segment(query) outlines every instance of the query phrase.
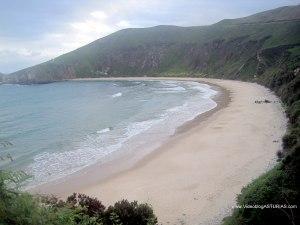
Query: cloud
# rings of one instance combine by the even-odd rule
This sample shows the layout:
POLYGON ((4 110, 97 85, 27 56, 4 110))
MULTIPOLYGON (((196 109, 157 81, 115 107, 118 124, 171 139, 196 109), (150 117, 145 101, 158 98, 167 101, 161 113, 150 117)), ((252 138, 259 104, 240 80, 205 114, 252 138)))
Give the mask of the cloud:
POLYGON ((100 14, 100 11, 96 11, 98 12, 93 12, 91 13, 92 17, 84 21, 70 23, 70 27, 74 29, 69 31, 76 36, 73 36, 77 42, 82 42, 82 44, 87 44, 84 42, 90 41, 95 38, 104 36, 115 31, 115 27, 111 25, 107 20, 106 22, 106 16, 103 16, 106 14, 100 14))
POLYGON ((234 18, 248 15, 260 11, 283 5, 296 3, 296 1, 288 0, 279 0, 267 1, 254 0, 232 1, 184 0, 154 0, 150 1, 142 0, 118 0, 106 1, 92 0, 88 1, 82 0, 75 1, 67 0, 50 2, 52 3, 40 2, 33 14, 31 10, 37 4, 35 0, 30 3, 26 12, 22 9, 28 5, 21 6, 18 12, 12 8, 10 13, 19 14, 11 20, 0 20, 1 29, 0 32, 0 72, 10 72, 48 60, 65 53, 73 50, 116 31, 122 29, 130 27, 146 27, 165 24, 172 25, 186 26, 211 24, 225 18, 234 18), (50 4, 51 7, 45 7, 45 10, 40 10, 43 4, 50 4), (20 27, 20 22, 27 24, 20 27), (56 17, 48 17, 53 14, 56 17), (14 18, 19 18, 14 22, 14 18))
POLYGON ((98 19, 102 19, 102 20, 107 18, 107 14, 102 11, 94 11, 90 13, 90 15, 98 19))
POLYGON ((24 65, 28 66, 32 66, 36 64, 50 59, 73 50, 89 43, 97 39, 105 36, 118 30, 135 26, 127 20, 121 18, 125 15, 121 13, 123 7, 128 9, 128 5, 124 3, 116 7, 113 5, 109 4, 105 7, 100 7, 105 10, 105 12, 101 10, 92 10, 81 16, 82 20, 68 21, 61 21, 64 24, 63 29, 51 32, 45 32, 40 36, 38 40, 28 40, 26 41, 22 39, 17 40, 15 39, 0 39, 0 72, 13 72, 24 67, 24 65), (16 65, 12 66, 14 61, 16 65))

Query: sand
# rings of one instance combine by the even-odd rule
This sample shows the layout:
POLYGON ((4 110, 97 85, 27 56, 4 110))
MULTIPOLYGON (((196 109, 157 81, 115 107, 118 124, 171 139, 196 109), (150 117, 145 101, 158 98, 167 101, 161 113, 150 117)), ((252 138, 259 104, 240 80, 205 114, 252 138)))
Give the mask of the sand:
POLYGON ((276 153, 281 147, 281 139, 286 129, 286 118, 279 100, 267 89, 257 84, 244 82, 212 79, 189 79, 213 84, 225 89, 217 99, 219 103, 217 108, 188 123, 165 143, 153 152, 133 163, 126 157, 118 162, 131 162, 123 165, 115 162, 103 166, 95 165, 76 175, 72 178, 39 187, 34 191, 59 194, 61 196, 65 196, 75 191, 98 197, 105 204, 111 204, 121 199, 136 200, 140 202, 146 202, 152 205, 161 224, 218 224, 224 216, 228 215, 235 204, 235 199, 241 188, 272 167, 276 161, 276 153), (272 103, 256 104, 254 100, 263 100, 268 99, 272 103))

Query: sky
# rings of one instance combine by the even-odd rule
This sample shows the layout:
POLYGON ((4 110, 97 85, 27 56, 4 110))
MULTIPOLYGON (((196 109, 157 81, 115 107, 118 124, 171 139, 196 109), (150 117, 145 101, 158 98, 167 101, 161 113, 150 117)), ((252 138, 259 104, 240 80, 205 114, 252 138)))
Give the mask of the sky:
POLYGON ((288 5, 294 5, 299 4, 299 0, 195 0, 85 0, 0 0, 0 72, 5 73, 10 73, 51 59, 89 43, 97 39, 108 35, 119 30, 131 27, 147 27, 159 25, 175 25, 182 26, 209 25, 224 19, 243 17, 262 11, 288 5))

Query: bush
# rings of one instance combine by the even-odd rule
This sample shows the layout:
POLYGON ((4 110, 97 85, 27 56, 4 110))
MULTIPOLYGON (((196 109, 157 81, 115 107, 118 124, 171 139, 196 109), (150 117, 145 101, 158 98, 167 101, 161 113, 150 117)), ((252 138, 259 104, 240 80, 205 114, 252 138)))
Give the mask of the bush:
POLYGON ((292 133, 284 135, 283 139, 282 137, 283 148, 285 149, 289 149, 296 145, 297 143, 297 139, 298 139, 297 135, 296 135, 292 133))
POLYGON ((87 215, 91 217, 98 217, 102 216, 105 210, 105 206, 97 199, 96 198, 92 198, 84 194, 80 194, 74 193, 72 195, 68 197, 66 202, 72 206, 73 208, 76 207, 80 206, 87 215))
MULTIPOLYGON (((106 217, 109 221, 111 217, 116 216, 123 225, 131 225, 135 224, 144 225, 150 225, 157 224, 157 219, 154 214, 152 208, 147 204, 141 204, 139 205, 136 201, 132 202, 128 202, 127 200, 123 200, 118 202, 113 206, 111 206, 107 209, 106 213, 106 217)), ((111 223, 107 222, 109 223, 107 224, 113 224, 111 223)))
MULTIPOLYGON (((238 205, 243 206, 249 205, 253 206, 257 205, 261 206, 270 204, 291 205, 298 205, 298 192, 293 183, 293 177, 289 177, 287 173, 279 165, 273 169, 255 180, 242 190, 242 193, 238 196, 237 201, 238 205)), ((231 216, 224 219, 224 225, 235 225, 233 224, 243 225, 249 224, 254 225, 266 225, 273 224, 271 225, 292 224, 299 220, 296 213, 297 208, 292 210, 288 209, 267 208, 263 209, 259 208, 236 208, 231 216)))
POLYGON ((300 100, 296 101, 295 101, 289 108, 287 112, 290 122, 293 125, 300 126, 299 122, 300 110, 300 100))
POLYGON ((27 193, 22 193, 15 189, 9 189, 6 184, 7 178, 12 178, 11 173, 5 172, 0 170, 0 224, 3 225, 82 225, 152 225, 157 224, 157 220, 150 206, 146 204, 138 204, 136 201, 132 202, 125 200, 118 202, 113 206, 109 206, 106 211, 104 206, 98 199, 82 194, 75 193, 68 197, 66 201, 61 200, 54 196, 33 196, 27 193))

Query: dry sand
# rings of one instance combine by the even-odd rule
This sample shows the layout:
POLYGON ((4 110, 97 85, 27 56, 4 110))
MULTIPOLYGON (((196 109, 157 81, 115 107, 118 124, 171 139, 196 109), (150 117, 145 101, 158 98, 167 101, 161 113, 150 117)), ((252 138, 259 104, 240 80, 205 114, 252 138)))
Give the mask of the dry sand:
POLYGON ((165 224, 218 224, 224 216, 228 214, 235 203, 235 197, 240 191, 242 187, 274 165, 277 151, 281 145, 281 138, 286 129, 286 119, 279 101, 269 90, 256 84, 236 81, 209 79, 188 79, 197 81, 206 82, 223 87, 229 92, 230 102, 225 90, 221 99, 224 104, 219 104, 218 108, 207 114, 193 121, 175 135, 165 144, 126 170, 121 171, 113 170, 116 174, 105 178, 100 176, 100 171, 111 171, 120 164, 112 163, 104 168, 97 166, 91 167, 84 172, 68 180, 49 185, 39 187, 36 191, 43 192, 51 192, 64 196, 74 191, 98 197, 104 204, 111 204, 121 199, 136 200, 149 203, 153 206, 160 223, 165 224), (254 100, 263 100, 268 99, 272 103, 262 104, 256 104, 254 100))

